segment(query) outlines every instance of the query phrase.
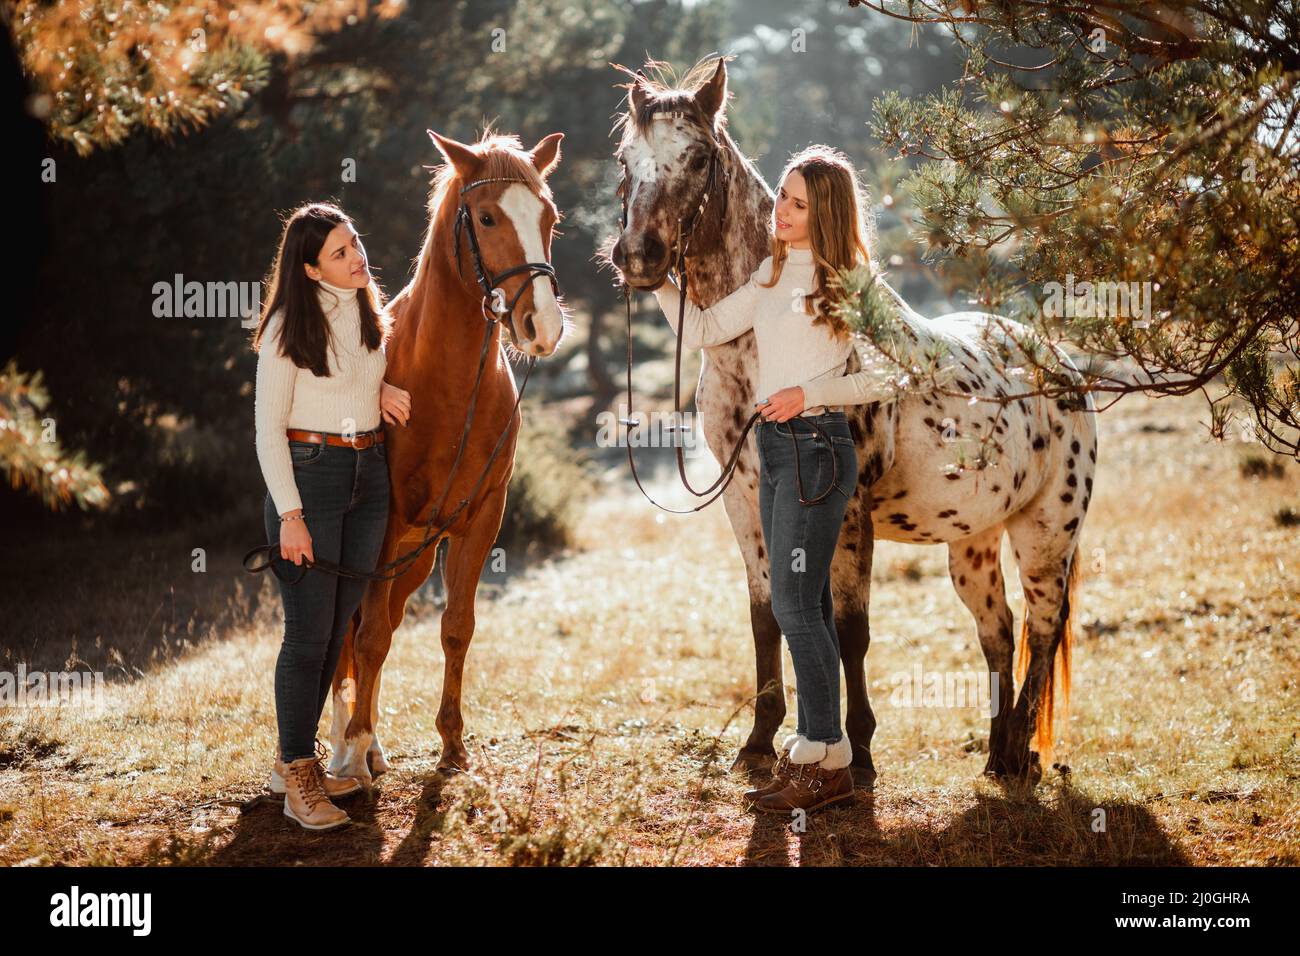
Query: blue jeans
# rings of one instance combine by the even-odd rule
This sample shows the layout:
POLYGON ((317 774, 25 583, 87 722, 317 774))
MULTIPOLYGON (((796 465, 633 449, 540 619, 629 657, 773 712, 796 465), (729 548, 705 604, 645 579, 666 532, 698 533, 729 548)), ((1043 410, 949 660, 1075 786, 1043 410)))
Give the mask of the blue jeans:
MULTIPOLYGON (((274 684, 281 759, 287 762, 314 755, 317 729, 349 624, 363 597, 368 582, 309 569, 296 584, 285 584, 304 572, 301 567, 280 557, 277 549, 272 560, 284 606, 285 630, 276 666, 274 684)), ((293 469, 315 558, 364 572, 376 569, 388 521, 389 477, 386 446, 381 443, 359 450, 345 446, 289 441, 293 469)), ((279 545, 281 523, 269 491, 263 506, 268 544, 279 545)))
POLYGON ((772 610, 787 641, 794 664, 797 689, 797 732, 812 741, 835 743, 842 738, 840 715, 840 649, 835 627, 830 581, 830 567, 847 507, 857 483, 857 452, 846 415, 840 410, 779 422, 760 421, 756 426, 760 471, 759 491, 760 521, 770 561, 772 610), (796 461, 804 499, 813 500, 829 488, 829 493, 816 504, 802 504, 796 473, 796 461), (821 437, 810 425, 818 423, 830 440, 821 437))

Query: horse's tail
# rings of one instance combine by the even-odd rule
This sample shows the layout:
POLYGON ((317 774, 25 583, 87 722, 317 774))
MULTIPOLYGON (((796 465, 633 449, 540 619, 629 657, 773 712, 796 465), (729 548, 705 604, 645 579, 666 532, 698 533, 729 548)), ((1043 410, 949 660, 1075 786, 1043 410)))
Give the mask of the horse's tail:
MULTIPOLYGON (((1070 663, 1073 640, 1073 621, 1077 583, 1080 576, 1077 544, 1069 559, 1069 567, 1060 612, 1058 638, 1052 667, 1049 668, 1039 697, 1034 730, 1034 743, 1044 769, 1051 764, 1054 753, 1054 707, 1055 691, 1059 683, 1062 693, 1063 743, 1067 743, 1070 687, 1070 663)), ((1016 683, 1022 683, 1027 673, 1029 658, 1028 635, 1028 613, 1022 622, 1017 658, 1016 683)))

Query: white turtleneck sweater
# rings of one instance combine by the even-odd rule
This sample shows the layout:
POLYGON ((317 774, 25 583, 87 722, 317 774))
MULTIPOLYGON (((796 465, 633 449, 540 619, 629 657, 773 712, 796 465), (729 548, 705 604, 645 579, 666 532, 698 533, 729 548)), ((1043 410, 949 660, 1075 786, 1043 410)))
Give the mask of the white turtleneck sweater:
POLYGON ((309 370, 300 368, 280 351, 279 335, 284 313, 279 310, 269 318, 258 354, 255 391, 255 417, 256 451, 267 488, 280 515, 302 507, 285 430, 295 428, 334 433, 369 431, 381 424, 380 391, 386 368, 386 347, 371 352, 362 341, 356 289, 338 287, 322 280, 317 293, 331 333, 332 347, 326 350, 330 377, 318 377, 309 370))
MULTIPOLYGON (((846 363, 854 347, 852 340, 838 341, 825 325, 812 325, 814 317, 804 312, 804 296, 813 289, 815 268, 811 249, 789 248, 780 279, 771 289, 758 285, 771 279, 773 258, 765 258, 744 285, 703 311, 688 299, 686 303, 684 348, 699 349, 726 343, 752 328, 755 334, 759 361, 758 380, 751 404, 786 387, 802 386, 805 398, 804 416, 880 399, 877 374, 872 369, 845 376, 846 363)), ((679 306, 679 290, 667 281, 653 292, 675 333, 679 306)))

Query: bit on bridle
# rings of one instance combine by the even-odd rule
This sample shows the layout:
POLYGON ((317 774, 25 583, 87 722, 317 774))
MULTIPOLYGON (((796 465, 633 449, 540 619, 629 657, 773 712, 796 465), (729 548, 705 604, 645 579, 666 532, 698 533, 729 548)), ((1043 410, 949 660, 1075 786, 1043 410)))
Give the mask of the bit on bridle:
POLYGON ((547 276, 557 297, 561 294, 558 278, 552 265, 546 262, 538 263, 526 262, 489 277, 483 265, 480 248, 472 216, 464 196, 469 190, 491 182, 525 182, 511 177, 492 177, 473 181, 460 189, 459 194, 461 199, 457 212, 453 230, 454 241, 453 252, 458 274, 463 280, 463 274, 460 250, 462 228, 467 235, 470 253, 477 280, 483 291, 485 306, 490 300, 492 311, 500 315, 510 315, 513 322, 513 310, 518 300, 533 278, 540 275, 547 276), (499 287, 503 280, 520 272, 529 274, 507 305, 503 292, 499 287))

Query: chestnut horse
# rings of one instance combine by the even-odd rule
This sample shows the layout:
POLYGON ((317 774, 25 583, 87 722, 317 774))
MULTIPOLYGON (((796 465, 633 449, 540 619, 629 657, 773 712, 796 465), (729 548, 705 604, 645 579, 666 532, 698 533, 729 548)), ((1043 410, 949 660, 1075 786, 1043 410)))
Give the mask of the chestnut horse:
MULTIPOLYGON (((443 742, 438 771, 466 770, 470 762, 462 740, 462 681, 466 654, 474 633, 476 592, 481 572, 502 524, 520 420, 516 385, 500 326, 505 325, 516 351, 541 358, 555 352, 567 324, 548 272, 552 231, 559 217, 546 181, 559 162, 562 133, 548 135, 527 152, 516 137, 485 132, 477 144, 463 144, 429 131, 446 162, 435 178, 428 205, 430 221, 413 279, 390 303, 395 325, 387 349, 386 380, 412 393, 412 414, 406 426, 386 430, 391 497, 380 566, 421 546, 427 528, 441 527, 451 516, 453 503, 468 502, 437 538, 449 538, 445 564, 446 606, 441 618, 441 641, 445 657, 441 704, 435 721, 443 742), (483 353, 486 317, 495 310, 502 318, 492 326, 464 454, 455 465, 483 353), (504 431, 506 437, 494 462, 490 457, 504 431), (431 524, 430 516, 440 500, 447 502, 431 524)), ((348 634, 333 681, 332 773, 359 778, 366 786, 389 767, 375 733, 381 670, 409 598, 431 573, 439 545, 435 540, 397 576, 370 582, 348 634)))

